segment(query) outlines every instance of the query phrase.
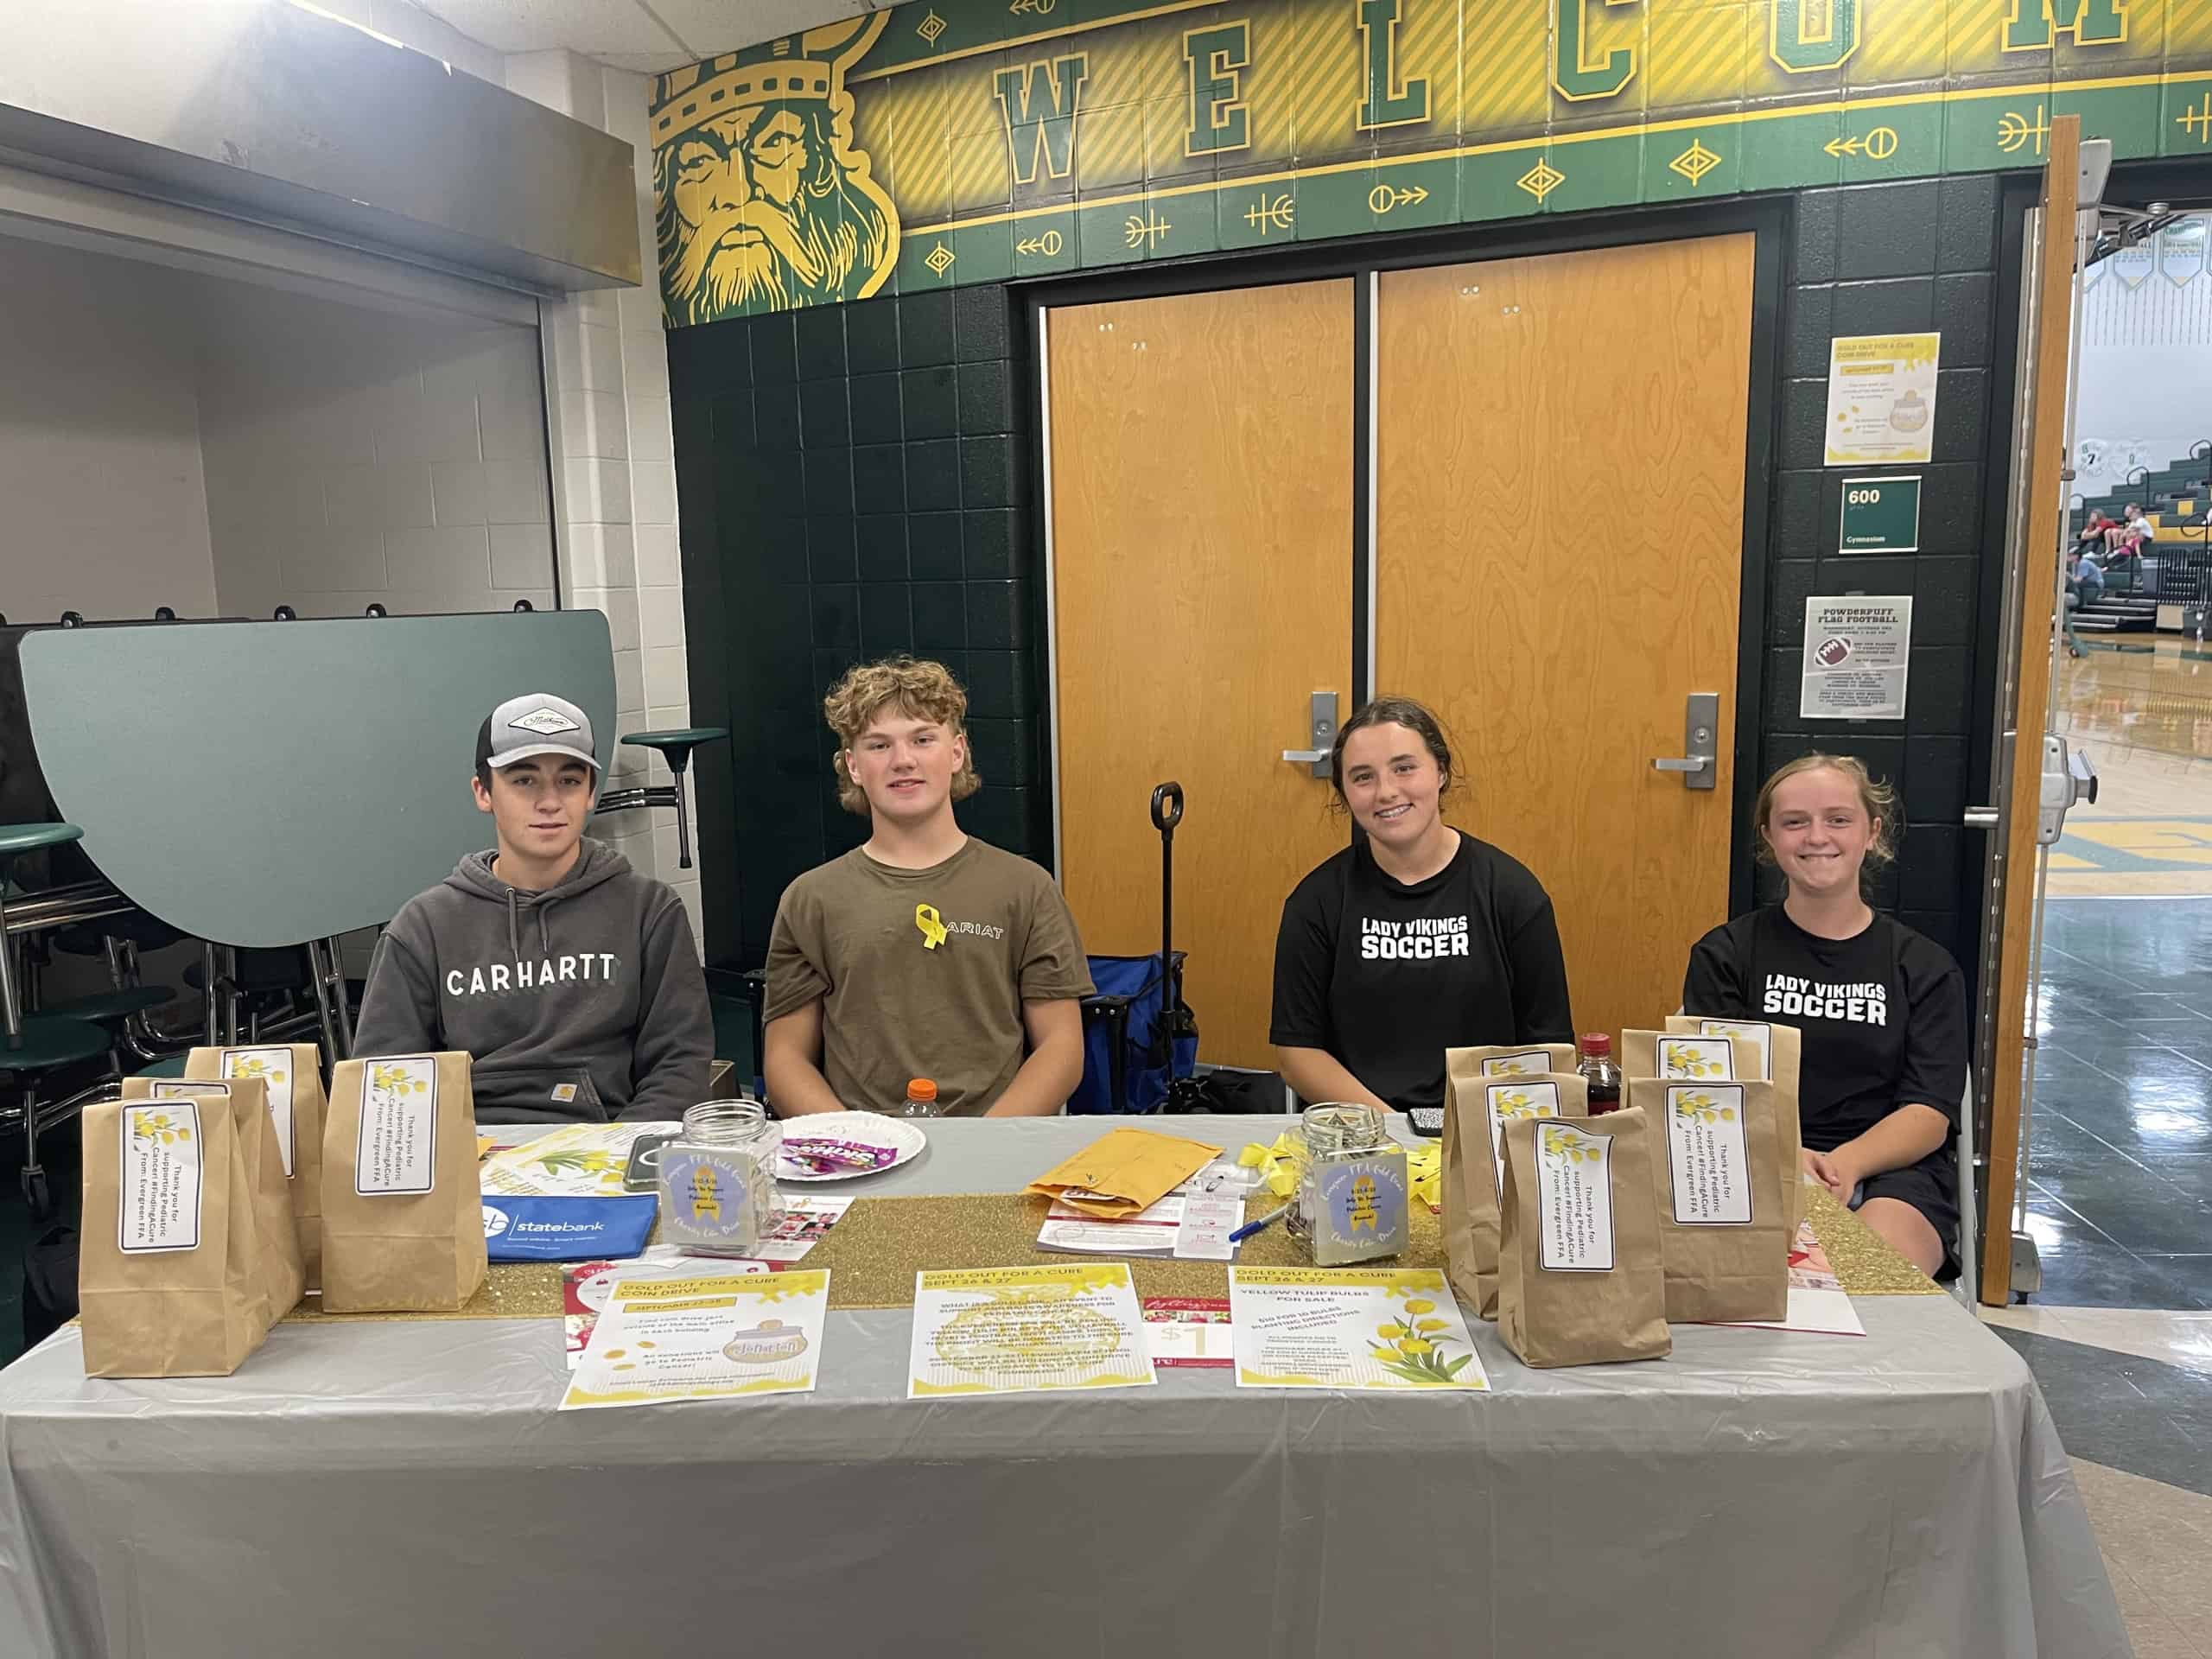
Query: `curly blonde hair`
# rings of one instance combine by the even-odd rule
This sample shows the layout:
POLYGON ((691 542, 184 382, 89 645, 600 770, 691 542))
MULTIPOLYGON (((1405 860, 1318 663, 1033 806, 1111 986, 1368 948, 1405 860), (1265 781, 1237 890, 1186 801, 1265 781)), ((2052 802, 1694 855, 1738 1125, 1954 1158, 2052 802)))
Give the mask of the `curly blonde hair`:
MULTIPOLYGON (((823 702, 825 719, 839 741, 832 764, 841 806, 860 817, 868 817, 870 810, 865 792, 849 774, 845 756, 873 721, 888 709, 908 718, 932 721, 963 737, 968 696, 943 664, 901 655, 850 668, 833 686, 823 702)), ((950 798, 957 803, 972 796, 982 785, 970 747, 950 785, 950 798)))
POLYGON ((1795 776, 1821 769, 1835 771, 1853 783, 1863 810, 1876 827, 1864 857, 1869 865, 1889 863, 1896 855, 1892 832, 1897 797, 1893 785, 1873 779, 1864 762, 1855 757, 1815 752, 1804 754, 1782 766, 1767 779, 1758 795, 1753 820, 1757 830, 1756 861, 1771 866, 1777 861, 1767 833, 1775 794, 1780 784, 1795 776))

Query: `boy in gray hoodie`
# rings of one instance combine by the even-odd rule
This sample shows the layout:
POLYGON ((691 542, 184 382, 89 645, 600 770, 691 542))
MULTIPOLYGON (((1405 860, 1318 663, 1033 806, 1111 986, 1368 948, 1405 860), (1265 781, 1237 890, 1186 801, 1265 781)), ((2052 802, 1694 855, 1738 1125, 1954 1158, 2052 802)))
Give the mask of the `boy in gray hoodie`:
POLYGON ((673 1118, 706 1097, 714 1033, 703 976, 683 903, 667 885, 636 872, 621 855, 582 834, 596 794, 601 773, 588 716, 572 702, 534 693, 500 703, 480 729, 474 791, 480 810, 493 817, 497 848, 465 856, 442 884, 408 902, 384 933, 372 962, 353 1045, 361 1057, 466 1049, 478 1065, 477 1116, 483 1122, 673 1118))

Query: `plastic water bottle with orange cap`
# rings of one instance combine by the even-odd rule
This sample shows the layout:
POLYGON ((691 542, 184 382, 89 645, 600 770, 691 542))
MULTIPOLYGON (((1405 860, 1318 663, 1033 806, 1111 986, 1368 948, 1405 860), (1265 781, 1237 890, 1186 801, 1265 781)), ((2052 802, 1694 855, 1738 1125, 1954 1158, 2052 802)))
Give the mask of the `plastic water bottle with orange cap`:
POLYGON ((909 1081, 904 1099, 893 1115, 904 1118, 935 1118, 942 1116, 942 1108, 938 1101, 937 1086, 932 1079, 915 1078, 909 1081))

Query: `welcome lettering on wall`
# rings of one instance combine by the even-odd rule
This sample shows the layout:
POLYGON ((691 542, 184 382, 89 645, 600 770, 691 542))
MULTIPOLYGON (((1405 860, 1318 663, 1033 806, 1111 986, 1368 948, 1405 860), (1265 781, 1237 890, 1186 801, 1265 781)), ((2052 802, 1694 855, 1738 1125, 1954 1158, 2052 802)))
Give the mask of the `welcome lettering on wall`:
POLYGON ((659 77, 651 111, 663 296, 671 326, 934 287, 1386 231, 1861 181, 2040 165, 2053 117, 2075 112, 2123 157, 2212 154, 2212 6, 2151 0, 1283 0, 1152 5, 1114 0, 909 0, 909 3, 764 43, 659 77))

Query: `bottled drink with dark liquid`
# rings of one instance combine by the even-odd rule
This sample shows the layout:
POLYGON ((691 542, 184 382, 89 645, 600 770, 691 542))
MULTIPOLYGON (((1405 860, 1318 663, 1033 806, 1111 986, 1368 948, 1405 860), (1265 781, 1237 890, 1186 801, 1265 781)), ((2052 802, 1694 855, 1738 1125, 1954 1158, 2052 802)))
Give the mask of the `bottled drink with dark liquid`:
POLYGON ((1585 1078, 1587 1088, 1587 1111, 1593 1117, 1618 1110, 1621 1105, 1622 1072, 1612 1057, 1610 1034, 1599 1033, 1583 1034, 1578 1040, 1577 1072, 1585 1078))

